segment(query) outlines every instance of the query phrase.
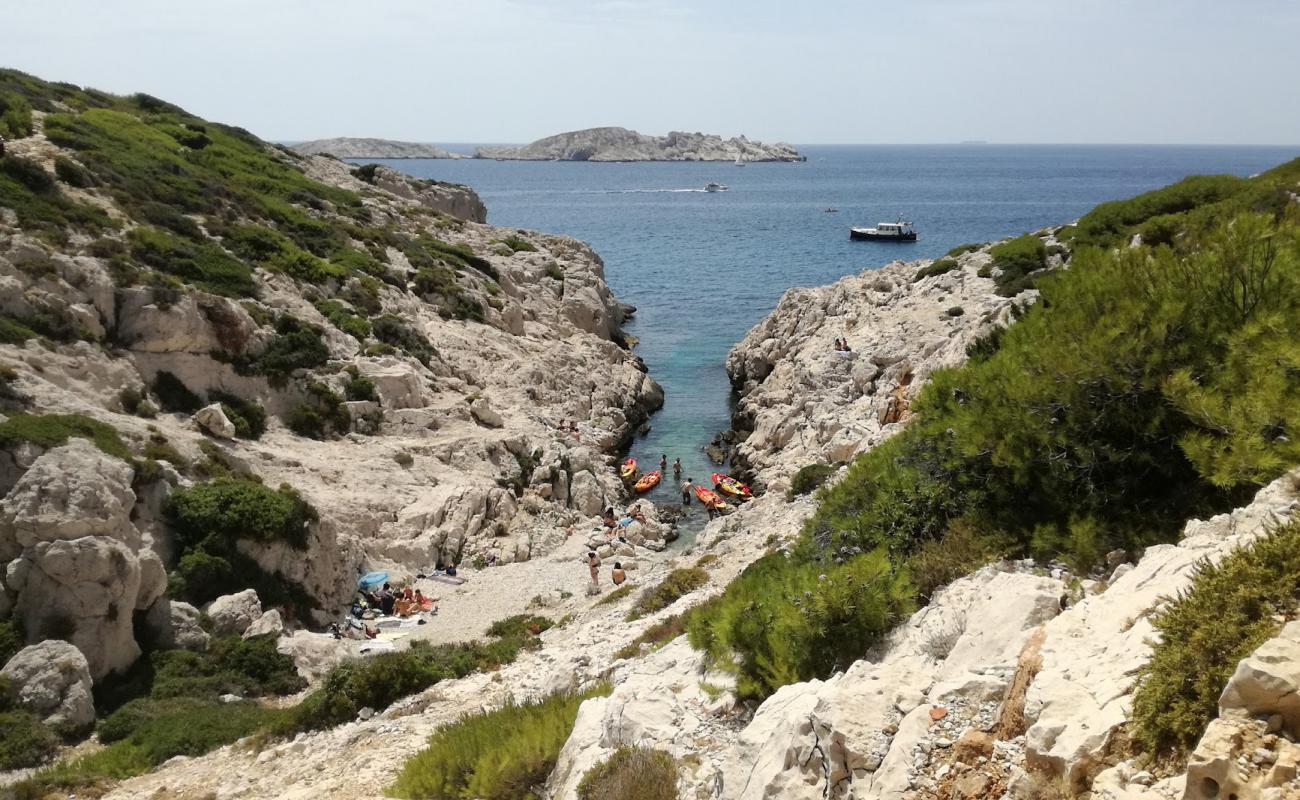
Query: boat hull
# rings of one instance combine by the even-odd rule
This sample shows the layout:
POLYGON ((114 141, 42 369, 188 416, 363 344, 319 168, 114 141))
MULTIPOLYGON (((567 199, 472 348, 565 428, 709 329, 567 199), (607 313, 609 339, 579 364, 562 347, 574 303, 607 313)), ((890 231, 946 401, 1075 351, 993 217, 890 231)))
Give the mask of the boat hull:
POLYGON ((857 240, 885 241, 906 242, 915 242, 918 236, 914 233, 896 235, 882 235, 862 230, 854 229, 850 229, 850 240, 857 240))
POLYGON ((649 491, 659 484, 662 478, 662 473, 657 470, 647 474, 637 481, 633 488, 638 493, 644 493, 649 491))
POLYGON ((712 491, 701 486, 696 486, 693 491, 700 502, 707 505, 708 503, 713 502, 715 508, 720 509, 724 509, 728 507, 727 502, 717 495, 712 491))
POLYGON ((740 498, 746 498, 751 496, 751 492, 748 486, 729 476, 714 472, 711 476, 712 481, 719 486, 724 493, 740 498))

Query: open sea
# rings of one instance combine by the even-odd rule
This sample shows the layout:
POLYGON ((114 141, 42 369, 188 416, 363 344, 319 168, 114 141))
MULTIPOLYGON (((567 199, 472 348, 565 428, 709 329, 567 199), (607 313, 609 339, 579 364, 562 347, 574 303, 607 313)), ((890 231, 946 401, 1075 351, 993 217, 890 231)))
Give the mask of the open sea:
MULTIPOLYGON (((800 146, 807 163, 666 163, 500 162, 488 160, 400 160, 382 162, 414 176, 468 184, 483 197, 491 224, 567 234, 590 242, 605 261, 607 280, 619 299, 638 308, 626 331, 641 340, 636 349, 666 392, 666 404, 631 451, 644 464, 680 457, 689 475, 703 482, 714 469, 701 450, 716 433, 729 427, 733 398, 723 366, 728 349, 773 308, 787 287, 821 285, 895 259, 935 258, 960 243, 992 240, 1071 221, 1102 201, 1128 197, 1198 173, 1254 174, 1299 156, 1300 147, 1182 146, 1041 146, 979 145, 853 146, 800 146), (847 227, 896 219, 900 214, 916 223, 921 239, 914 243, 850 242, 847 227), (729 186, 727 192, 705 193, 702 187, 712 180, 729 186)), ((670 474, 651 497, 660 502, 675 498, 670 474)), ((452 146, 453 151, 472 152, 472 146, 452 146)))

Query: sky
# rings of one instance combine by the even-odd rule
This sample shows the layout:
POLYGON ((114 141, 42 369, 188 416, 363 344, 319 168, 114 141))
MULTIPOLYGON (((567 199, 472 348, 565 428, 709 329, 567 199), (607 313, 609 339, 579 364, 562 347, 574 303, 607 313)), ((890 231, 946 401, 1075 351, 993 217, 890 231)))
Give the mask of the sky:
POLYGON ((37 75, 119 93, 146 91, 207 118, 244 127, 265 138, 286 141, 342 136, 369 136, 427 142, 517 143, 580 128, 616 124, 656 135, 679 129, 797 143, 928 143, 979 140, 1008 143, 1298 144, 1300 138, 1300 4, 1297 0, 856 0, 694 0, 0 0, 0 64, 37 75))

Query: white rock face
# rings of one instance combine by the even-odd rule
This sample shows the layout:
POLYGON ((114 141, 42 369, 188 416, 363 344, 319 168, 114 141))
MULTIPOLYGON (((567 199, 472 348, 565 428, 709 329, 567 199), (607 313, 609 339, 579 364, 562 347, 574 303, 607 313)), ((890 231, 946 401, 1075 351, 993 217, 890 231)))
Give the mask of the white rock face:
POLYGON ((262 636, 274 636, 278 638, 284 631, 284 624, 280 612, 274 608, 265 612, 242 632, 242 638, 247 639, 262 636))
POLYGON ((1281 725, 1293 735, 1300 735, 1300 621, 1294 621, 1287 624, 1277 636, 1261 645, 1251 656, 1241 661, 1229 681, 1219 701, 1219 711, 1221 716, 1233 711, 1239 711, 1251 716, 1279 714, 1281 725))
POLYGON ((216 635, 241 635, 263 616, 261 604, 255 590, 249 589, 237 593, 220 597, 213 601, 206 610, 213 623, 213 630, 216 635))
POLYGON ((342 137, 303 142, 293 145, 293 150, 304 155, 318 155, 327 154, 342 159, 403 159, 407 158, 430 159, 450 159, 467 158, 462 154, 454 153, 430 144, 361 137, 342 137))
POLYGON ((95 719, 90 671, 86 658, 78 648, 62 640, 48 640, 27 647, 16 654, 0 670, 0 675, 7 679, 10 696, 44 720, 47 725, 83 730, 92 725, 95 719))
POLYGON ((957 365, 966 360, 966 347, 977 337, 1008 322, 1010 305, 1019 298, 998 297, 993 280, 976 274, 990 259, 986 253, 979 251, 961 255, 958 268, 944 274, 913 280, 923 263, 897 263, 844 278, 828 287, 791 289, 784 294, 776 309, 754 328, 729 352, 726 367, 733 385, 743 393, 734 420, 744 430, 735 457, 776 491, 786 489, 791 475, 810 463, 845 463, 899 430, 909 415, 909 403, 934 370, 957 365), (847 338, 852 351, 835 351, 834 340, 847 338), (948 311, 959 306, 965 312, 955 317, 948 311))
POLYGON ((193 416, 193 420, 200 430, 214 437, 224 439, 235 439, 236 427, 227 416, 219 403, 214 403, 197 411, 193 416))
POLYGON ((154 638, 154 645, 160 649, 181 649, 199 652, 206 650, 211 636, 199 624, 200 611, 189 603, 160 597, 149 609, 146 615, 146 622, 154 638))
POLYGON ((14 610, 32 641, 54 637, 65 638, 85 654, 92 676, 98 679, 111 671, 126 669, 140 653, 132 631, 132 613, 153 603, 166 586, 160 562, 131 522, 130 513, 136 499, 131 489, 132 468, 121 460, 104 454, 88 441, 75 438, 37 458, 0 505, 0 552, 8 561, 4 585, 16 595, 14 610))

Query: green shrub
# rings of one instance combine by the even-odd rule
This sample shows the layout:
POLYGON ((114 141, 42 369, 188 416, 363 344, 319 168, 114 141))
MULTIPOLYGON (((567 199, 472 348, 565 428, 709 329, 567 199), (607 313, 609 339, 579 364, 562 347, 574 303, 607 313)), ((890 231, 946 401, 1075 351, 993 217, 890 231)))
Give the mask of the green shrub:
POLYGON ((86 170, 74 161, 64 156, 59 156, 55 158, 55 173, 58 179, 68 185, 80 188, 86 188, 94 185, 93 176, 86 170))
POLYGON ((112 426, 79 414, 32 414, 20 412, 11 414, 5 422, 0 422, 0 448, 10 448, 21 442, 28 442, 47 449, 64 445, 71 436, 88 439, 106 454, 126 460, 130 460, 131 454, 117 432, 112 426))
POLYGON ((1238 663, 1281 628, 1274 615, 1286 615, 1294 609, 1297 590, 1300 585, 1300 524, 1290 523, 1272 534, 1226 556, 1219 564, 1201 563, 1189 587, 1161 609, 1151 620, 1159 637, 1146 664, 1139 670, 1130 728, 1131 737, 1156 756, 1183 756, 1194 747, 1210 720, 1218 716, 1217 701, 1238 663))
POLYGON ((514 253, 523 252, 537 252, 538 248, 529 241, 518 236, 511 236, 499 241, 504 244, 514 253))
POLYGON ((545 274, 552 279, 563 282, 565 277, 565 274, 562 268, 560 268, 558 264, 551 263, 546 267, 545 274))
POLYGON ((412 328, 397 316, 385 315, 372 320, 373 334, 379 341, 400 349, 427 365, 437 354, 433 347, 423 335, 412 328))
POLYGON ((236 368, 247 374, 264 374, 274 386, 283 387, 296 369, 313 369, 323 365, 329 360, 329 351, 322 337, 322 329, 286 314, 276 321, 276 334, 268 343, 262 352, 254 356, 243 356, 236 360, 236 368))
POLYGON ((1241 192, 1247 185, 1246 179, 1225 175, 1210 176, 1192 176, 1176 183, 1129 199, 1103 203, 1082 217, 1071 232, 1076 245, 1110 246, 1120 241, 1135 226, 1159 216, 1182 213, 1218 202, 1241 192))
POLYGON ((994 264, 1000 271, 995 278, 998 294, 1007 297, 1014 296, 1027 288, 1033 288, 1034 284, 1030 274, 1046 267, 1047 250, 1042 240, 1032 234, 1027 234, 995 246, 989 251, 994 260, 994 264))
POLYGON ((826 677, 865 655, 867 649, 914 608, 915 591, 903 572, 894 570, 882 550, 852 557, 837 566, 792 561, 780 553, 769 554, 750 565, 722 594, 696 609, 686 620, 691 643, 719 664, 729 665, 737 672, 737 696, 742 699, 762 699, 787 683, 826 677))
MULTIPOLYGON (((10 659, 26 646, 25 636, 22 627, 21 620, 14 618, 0 621, 0 666, 7 663, 10 659)), ((4 695, 0 694, 1 703, 4 695)))
POLYGON ((414 463, 414 456, 410 453, 406 451, 400 451, 394 454, 394 459, 396 463, 405 468, 410 468, 414 463))
POLYGON ((963 308, 959 306, 948 308, 945 314, 950 317, 957 317, 961 316, 965 313, 963 308))
POLYGON ((39 337, 36 332, 19 321, 4 315, 0 315, 0 343, 21 345, 27 340, 39 337))
POLYGON ((160 272, 174 276, 210 292, 231 297, 256 297, 257 287, 250 266, 231 256, 215 244, 208 242, 195 242, 158 228, 140 227, 132 230, 128 235, 130 253, 137 261, 160 272))
POLYGON ((615 589, 598 600, 595 605, 599 606, 613 604, 626 597, 634 591, 633 585, 629 583, 615 589))
POLYGON ((640 634, 631 642, 614 653, 614 659, 628 659, 643 654, 643 645, 651 645, 650 652, 656 650, 686 632, 691 611, 681 614, 676 614, 652 625, 640 634))
POLYGON ((34 131, 32 114, 32 108, 26 99, 20 95, 8 92, 0 92, 0 138, 11 140, 25 138, 31 135, 34 131))
POLYGON ((976 251, 982 248, 983 244, 971 243, 959 245, 951 249, 946 254, 944 258, 955 259, 964 254, 976 251))
POLYGON ((488 635, 499 638, 520 638, 537 636, 554 626, 554 622, 547 617, 527 614, 519 614, 496 621, 488 628, 488 635))
POLYGON ((204 399, 192 391, 173 373, 166 371, 159 371, 156 375, 152 384, 152 392, 158 397, 162 409, 168 412, 189 413, 194 413, 204 406, 204 399))
POLYGON ((92 234, 114 226, 113 222, 102 209, 86 204, 72 202, 62 194, 39 166, 7 158, 0 159, 0 206, 13 210, 21 228, 61 244, 68 241, 67 228, 76 228, 92 234), (28 182, 36 184, 38 188, 33 189, 28 182), (49 181, 48 188, 41 177, 49 181))
POLYGON ((14 155, 7 155, 0 158, 0 170, 21 184, 29 190, 38 194, 51 194, 57 191, 54 180, 42 166, 34 161, 14 155))
POLYGON ((354 365, 349 365, 345 371, 347 377, 345 385, 345 395, 348 401, 366 401, 379 402, 379 397, 376 385, 373 380, 360 374, 359 368, 354 365))
POLYGON ((318 301, 315 305, 316 309, 341 331, 348 334, 362 342, 369 337, 371 330, 369 321, 338 301, 329 299, 318 301))
POLYGON ((234 478, 222 478, 174 490, 168 505, 168 512, 181 542, 197 545, 211 537, 232 540, 243 538, 265 543, 283 541, 295 547, 305 547, 307 526, 318 519, 315 509, 294 490, 286 485, 274 490, 254 481, 234 478))
POLYGON ((295 434, 315 439, 325 439, 348 432, 351 425, 351 418, 344 404, 343 398, 336 393, 326 384, 315 382, 307 386, 306 397, 303 402, 289 410, 283 419, 285 423, 295 434))
POLYGON ((579 800, 674 800, 678 799, 676 762, 668 752, 640 746, 624 746, 618 748, 611 756, 597 764, 584 774, 577 788, 579 800))
POLYGON ((143 450, 143 457, 148 460, 157 461, 166 461, 182 471, 188 468, 188 460, 177 451, 169 442, 166 437, 160 434, 155 433, 150 436, 143 450))
POLYGON ((909 573, 921 598, 928 601, 936 590, 975 571, 998 558, 999 554, 992 537, 984 536, 970 523, 964 520, 955 520, 941 539, 925 541, 908 560, 909 573))
POLYGON ((710 578, 707 571, 698 567, 673 569, 657 586, 645 590, 633 605, 628 616, 629 620, 636 619, 668 607, 681 597, 706 584, 710 578))
POLYGON ((810 464, 799 469, 792 478, 790 487, 787 493, 787 498, 792 500, 796 496, 807 494, 820 487, 839 470, 836 466, 825 464, 810 464))
POLYGON ((371 184, 375 184, 376 180, 376 173, 380 166, 379 164, 369 163, 357 167, 353 172, 354 175, 364 182, 371 184))
POLYGON ((584 700, 608 694, 610 688, 604 686, 581 694, 559 693, 550 695, 535 703, 519 705, 510 704, 490 712, 466 715, 457 722, 439 729, 430 737, 429 746, 408 761, 389 792, 398 797, 449 800, 471 797, 487 800, 525 800, 539 797, 565 742, 571 733, 579 707, 584 700))
POLYGON ((0 769, 13 770, 38 766, 50 757, 59 746, 59 737, 35 715, 26 710, 9 710, 0 713, 0 769))
POLYGON ((959 264, 955 258, 949 258, 945 257, 937 260, 928 266, 920 269, 916 273, 913 278, 913 282, 926 278, 944 274, 959 268, 959 264))

